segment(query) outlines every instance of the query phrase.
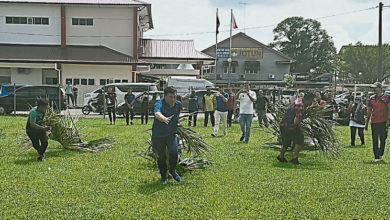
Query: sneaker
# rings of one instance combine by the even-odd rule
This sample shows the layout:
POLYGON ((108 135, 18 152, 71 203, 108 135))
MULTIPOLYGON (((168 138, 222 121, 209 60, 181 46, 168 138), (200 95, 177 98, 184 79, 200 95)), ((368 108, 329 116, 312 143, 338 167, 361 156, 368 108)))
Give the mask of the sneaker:
POLYGON ((45 156, 41 155, 36 159, 40 162, 43 162, 44 161, 44 157, 45 156))
POLYGON ((383 160, 381 155, 379 158, 380 161, 383 160))
POLYGON ((286 158, 283 157, 283 158, 279 156, 277 156, 277 160, 282 163, 287 163, 288 162, 286 158))
POLYGON ((296 165, 300 165, 301 164, 298 160, 298 158, 295 158, 290 161, 290 162, 296 165))
POLYGON ((165 178, 161 178, 160 183, 161 184, 166 184, 167 183, 167 179, 165 178))
POLYGON ((241 143, 244 139, 243 135, 240 139, 240 141, 241 143))
POLYGON ((380 161, 380 159, 374 159, 373 162, 375 163, 380 161))
POLYGON ((181 181, 181 177, 175 172, 177 171, 171 171, 169 172, 172 177, 174 180, 174 181, 179 182, 181 181))

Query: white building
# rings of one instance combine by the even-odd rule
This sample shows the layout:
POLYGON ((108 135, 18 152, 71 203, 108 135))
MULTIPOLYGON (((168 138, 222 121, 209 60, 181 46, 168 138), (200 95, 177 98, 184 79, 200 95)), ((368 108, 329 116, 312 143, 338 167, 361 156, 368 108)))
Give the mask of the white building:
POLYGON ((79 88, 78 103, 81 103, 83 94, 109 82, 135 82, 137 78, 137 66, 145 66, 149 64, 138 60, 138 49, 144 32, 153 28, 150 4, 136 0, 0 0, 0 83, 10 83, 40 85, 45 84, 58 84, 65 85, 68 80, 79 88))

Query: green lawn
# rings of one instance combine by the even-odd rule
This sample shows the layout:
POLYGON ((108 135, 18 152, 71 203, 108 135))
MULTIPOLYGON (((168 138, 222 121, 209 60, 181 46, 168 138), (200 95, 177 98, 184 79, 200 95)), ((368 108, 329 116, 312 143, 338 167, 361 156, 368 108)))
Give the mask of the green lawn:
MULTIPOLYGON (((16 142, 16 137, 24 131, 25 117, 0 117, 0 128, 4 134, 0 139, 0 219, 29 218, 27 219, 58 218, 69 219, 92 218, 97 219, 138 218, 191 218, 204 219, 208 218, 227 219, 235 218, 312 219, 390 218, 390 164, 383 162, 376 164, 371 163, 373 158, 370 133, 366 132, 366 147, 358 146, 353 148, 349 146, 349 127, 337 127, 343 146, 343 151, 340 159, 336 160, 327 159, 315 152, 304 152, 301 156, 302 165, 280 164, 275 158, 278 154, 277 150, 263 148, 263 144, 268 136, 259 131, 257 123, 253 124, 251 140, 249 144, 239 143, 239 125, 235 124, 229 131, 228 137, 210 138, 211 128, 196 127, 196 130, 207 136, 206 140, 213 146, 207 158, 217 163, 207 169, 184 174, 182 183, 173 183, 171 179, 166 186, 158 184, 159 174, 147 161, 136 154, 145 148, 147 135, 144 131, 150 126, 141 126, 138 119, 135 126, 126 127, 123 119, 119 119, 116 126, 108 126, 108 120, 98 119, 86 119, 80 121, 80 126, 88 127, 82 132, 91 140, 106 136, 116 136, 117 144, 109 151, 97 153, 86 153, 64 150, 56 142, 50 142, 45 161, 41 163, 36 162, 37 155, 35 151, 20 154, 20 148, 16 142)), ((384 160, 390 161, 389 153, 385 152, 384 160)), ((292 157, 289 152, 288 159, 292 157)))

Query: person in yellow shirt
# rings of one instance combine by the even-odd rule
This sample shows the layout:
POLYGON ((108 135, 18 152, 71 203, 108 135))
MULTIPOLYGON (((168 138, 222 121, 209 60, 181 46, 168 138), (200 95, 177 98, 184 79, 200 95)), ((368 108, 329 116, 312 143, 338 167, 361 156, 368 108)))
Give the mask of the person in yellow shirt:
POLYGON ((214 127, 215 123, 214 112, 214 95, 212 94, 210 89, 207 89, 207 92, 205 96, 204 94, 204 104, 205 112, 204 127, 207 127, 208 121, 209 115, 210 117, 212 126, 214 127))

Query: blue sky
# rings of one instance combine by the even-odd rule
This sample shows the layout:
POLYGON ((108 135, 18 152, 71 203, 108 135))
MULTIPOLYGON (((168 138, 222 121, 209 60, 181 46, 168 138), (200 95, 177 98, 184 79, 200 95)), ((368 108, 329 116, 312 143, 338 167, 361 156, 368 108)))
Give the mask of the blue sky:
MULTIPOLYGON (((215 29, 215 18, 216 8, 219 8, 219 15, 221 22, 221 26, 220 30, 228 30, 230 19, 230 9, 233 8, 235 17, 240 30, 245 33, 265 44, 272 42, 273 38, 273 27, 285 18, 293 16, 301 16, 307 18, 317 18, 325 16, 345 13, 377 6, 379 1, 366 0, 257 0, 145 0, 152 4, 152 12, 155 29, 145 33, 145 38, 178 39, 193 39, 198 50, 202 50, 210 46, 215 43, 215 34, 211 33, 200 33, 203 32, 213 32, 215 29), (246 7, 239 2, 247 2, 246 7)), ((344 45, 360 41, 366 44, 377 44, 378 40, 378 9, 363 11, 327 18, 318 19, 322 26, 333 39, 338 50, 344 45)), ((383 12, 383 41, 390 44, 390 8, 386 8, 383 12)), ((228 32, 221 32, 219 36, 219 40, 229 37, 228 32)), ((390 0, 381 0, 386 5, 390 5, 390 0)))

